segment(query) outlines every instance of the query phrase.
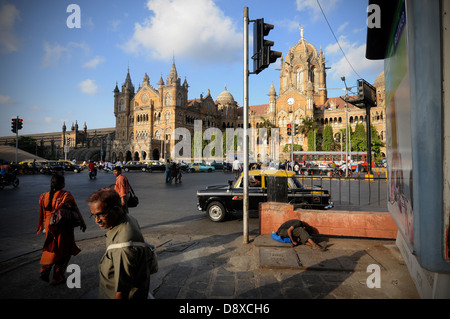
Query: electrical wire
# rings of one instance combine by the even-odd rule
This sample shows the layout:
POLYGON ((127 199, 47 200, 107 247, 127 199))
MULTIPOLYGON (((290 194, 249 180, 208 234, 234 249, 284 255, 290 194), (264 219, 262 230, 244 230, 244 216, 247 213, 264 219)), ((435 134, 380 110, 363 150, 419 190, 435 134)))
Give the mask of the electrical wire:
POLYGON ((331 27, 319 1, 320 0, 317 0, 317 3, 323 15, 328 26, 336 41, 342 53, 355 74, 360 78, 362 78, 356 71, 348 59, 339 42, 332 28, 331 27))

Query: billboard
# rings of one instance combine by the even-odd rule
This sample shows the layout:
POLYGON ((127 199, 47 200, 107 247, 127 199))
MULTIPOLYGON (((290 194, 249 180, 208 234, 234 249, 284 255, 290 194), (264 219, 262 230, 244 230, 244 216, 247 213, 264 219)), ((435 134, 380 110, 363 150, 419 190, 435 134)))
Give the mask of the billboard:
POLYGON ((387 56, 385 60, 386 113, 387 120, 386 124, 387 140, 386 144, 388 161, 388 209, 412 252, 414 243, 413 191, 413 184, 411 142, 411 111, 408 52, 407 41, 407 31, 405 5, 403 4, 397 12, 393 30, 394 34, 391 38, 388 48, 387 56))

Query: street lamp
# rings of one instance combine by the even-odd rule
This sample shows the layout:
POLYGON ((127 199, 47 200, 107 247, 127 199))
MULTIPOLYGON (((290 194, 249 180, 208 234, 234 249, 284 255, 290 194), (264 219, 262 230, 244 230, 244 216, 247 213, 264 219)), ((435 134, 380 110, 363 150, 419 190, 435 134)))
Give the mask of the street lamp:
POLYGON ((345 76, 342 76, 341 79, 344 83, 346 92, 344 102, 345 100, 346 118, 346 177, 348 177, 348 173, 349 167, 348 168, 349 154, 349 148, 350 144, 349 141, 349 137, 348 120, 349 122, 348 115, 348 88, 345 81, 345 76))

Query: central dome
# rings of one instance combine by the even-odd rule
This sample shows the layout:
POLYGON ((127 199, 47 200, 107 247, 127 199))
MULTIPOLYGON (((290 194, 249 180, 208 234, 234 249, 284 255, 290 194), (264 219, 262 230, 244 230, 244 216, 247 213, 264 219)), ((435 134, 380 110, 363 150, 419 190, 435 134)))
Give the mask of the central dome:
POLYGON ((217 98, 216 103, 218 104, 225 105, 230 104, 235 104, 235 101, 232 95, 227 91, 227 87, 225 84, 225 89, 222 93, 221 92, 217 98))

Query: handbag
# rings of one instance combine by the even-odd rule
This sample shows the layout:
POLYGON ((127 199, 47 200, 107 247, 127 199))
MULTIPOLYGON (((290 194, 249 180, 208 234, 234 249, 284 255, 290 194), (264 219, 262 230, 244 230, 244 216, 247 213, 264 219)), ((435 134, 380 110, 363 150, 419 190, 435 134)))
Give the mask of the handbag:
MULTIPOLYGON (((61 226, 76 227, 81 225, 81 221, 77 212, 68 206, 62 201, 52 212, 50 218, 49 223, 49 227, 54 229, 57 227, 61 226)), ((67 192, 61 192, 54 202, 56 202, 59 198, 67 195, 67 192)))
POLYGON ((76 227, 81 225, 81 222, 77 213, 73 210, 69 208, 65 208, 64 206, 52 212, 50 219, 49 225, 52 227, 61 226, 65 226, 76 227))
POLYGON ((130 184, 130 196, 127 202, 127 206, 133 208, 133 207, 137 207, 139 203, 139 199, 138 198, 134 192, 130 184))

